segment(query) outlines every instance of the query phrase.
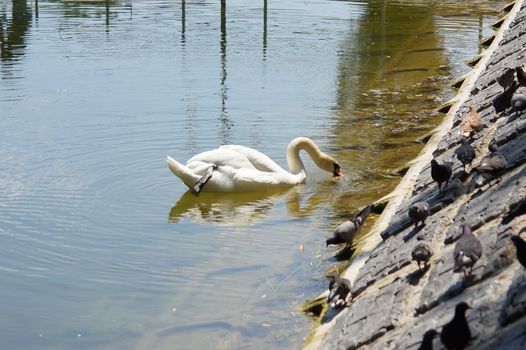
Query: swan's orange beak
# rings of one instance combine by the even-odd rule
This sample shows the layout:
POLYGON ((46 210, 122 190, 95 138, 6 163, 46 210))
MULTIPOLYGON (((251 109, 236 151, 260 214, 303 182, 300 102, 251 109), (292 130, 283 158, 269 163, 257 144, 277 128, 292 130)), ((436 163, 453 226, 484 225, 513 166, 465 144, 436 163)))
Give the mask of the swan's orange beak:
POLYGON ((334 163, 333 166, 334 170, 333 168, 333 174, 335 177, 342 176, 343 176, 343 175, 340 170, 340 165, 338 163, 334 163))

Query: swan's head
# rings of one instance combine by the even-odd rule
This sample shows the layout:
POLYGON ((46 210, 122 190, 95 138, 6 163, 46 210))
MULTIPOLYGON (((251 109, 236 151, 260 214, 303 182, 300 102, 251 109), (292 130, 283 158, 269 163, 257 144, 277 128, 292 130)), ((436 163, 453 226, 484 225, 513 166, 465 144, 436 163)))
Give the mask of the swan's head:
POLYGON ((340 165, 335 159, 330 156, 323 154, 320 158, 318 162, 317 162, 319 167, 335 176, 341 176, 343 175, 341 171, 340 165))
POLYGON ((337 162, 334 162, 333 165, 333 175, 336 176, 342 176, 343 174, 341 173, 340 166, 337 162))
POLYGON ((333 174, 335 177, 342 176, 341 168, 338 162, 333 158, 329 156, 324 154, 321 158, 319 163, 318 165, 323 169, 333 174))

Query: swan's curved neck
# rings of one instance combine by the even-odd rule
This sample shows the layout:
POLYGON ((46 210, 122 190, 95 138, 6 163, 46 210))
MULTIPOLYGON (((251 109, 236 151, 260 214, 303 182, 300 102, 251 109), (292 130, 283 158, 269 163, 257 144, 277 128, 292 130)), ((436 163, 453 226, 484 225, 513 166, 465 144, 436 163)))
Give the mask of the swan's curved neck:
POLYGON ((305 168, 303 163, 299 155, 300 151, 302 150, 306 151, 316 164, 316 165, 320 166, 321 157, 325 154, 320 151, 320 150, 316 144, 310 139, 305 137, 298 137, 290 142, 287 149, 287 162, 289 167, 289 171, 293 174, 305 173, 305 168))

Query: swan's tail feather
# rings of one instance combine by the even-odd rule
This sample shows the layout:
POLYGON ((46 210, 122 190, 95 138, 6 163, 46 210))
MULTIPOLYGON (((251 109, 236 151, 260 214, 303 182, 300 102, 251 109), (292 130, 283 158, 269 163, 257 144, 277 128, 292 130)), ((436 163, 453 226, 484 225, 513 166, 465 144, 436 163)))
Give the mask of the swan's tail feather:
POLYGON ((218 168, 214 164, 207 169, 206 174, 199 179, 191 188, 191 189, 194 193, 199 194, 203 188, 212 177, 213 171, 218 168))
POLYGON ((166 159, 168 166, 172 172, 184 182, 188 187, 192 188, 201 178, 201 176, 197 175, 190 169, 186 166, 178 162, 174 159, 167 155, 166 159))

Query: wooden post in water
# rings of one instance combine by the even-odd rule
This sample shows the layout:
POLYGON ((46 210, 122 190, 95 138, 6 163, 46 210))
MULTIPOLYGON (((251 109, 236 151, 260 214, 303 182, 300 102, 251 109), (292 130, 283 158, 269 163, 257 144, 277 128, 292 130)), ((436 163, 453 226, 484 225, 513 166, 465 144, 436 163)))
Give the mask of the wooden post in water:
POLYGON ((39 16, 38 7, 38 0, 35 0, 35 17, 37 20, 39 16))

